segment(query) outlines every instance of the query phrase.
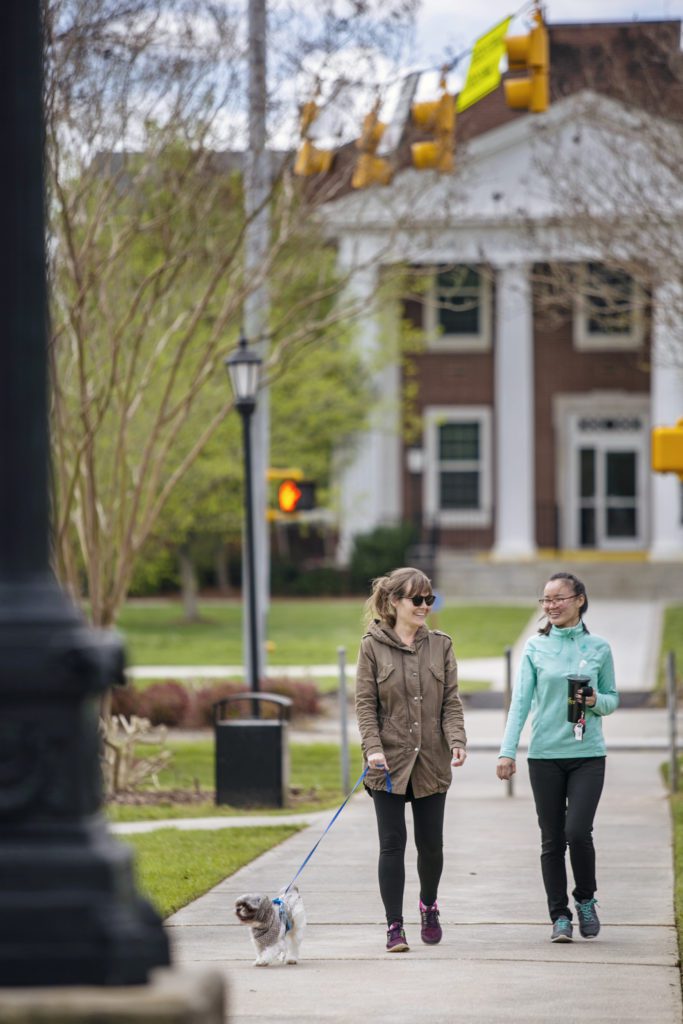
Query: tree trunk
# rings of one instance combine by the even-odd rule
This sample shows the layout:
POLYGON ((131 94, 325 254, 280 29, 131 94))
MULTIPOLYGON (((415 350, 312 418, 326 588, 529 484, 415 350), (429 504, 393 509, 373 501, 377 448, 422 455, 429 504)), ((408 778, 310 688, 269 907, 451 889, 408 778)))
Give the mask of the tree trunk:
POLYGON ((199 622, 199 615, 197 597, 198 586, 194 562, 187 545, 180 547, 179 556, 181 591, 183 609, 184 622, 199 622))

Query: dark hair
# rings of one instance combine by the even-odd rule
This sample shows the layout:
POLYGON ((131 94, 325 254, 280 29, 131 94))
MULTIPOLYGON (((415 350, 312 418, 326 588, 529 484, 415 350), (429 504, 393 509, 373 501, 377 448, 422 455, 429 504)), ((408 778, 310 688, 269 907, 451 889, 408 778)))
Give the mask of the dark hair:
MULTIPOLYGON (((548 578, 547 582, 558 580, 566 580, 573 586, 573 592, 575 596, 583 596, 584 600, 583 604, 579 608, 579 617, 585 633, 590 633, 583 621, 583 616, 587 610, 589 605, 585 584, 574 575, 568 572, 561 571, 552 575, 548 578)), ((539 628, 538 633, 544 635, 548 635, 551 629, 552 623, 548 620, 545 625, 539 628)))
POLYGON ((392 597, 397 598, 408 597, 426 592, 432 595, 432 587, 430 579, 420 570, 412 567, 402 567, 394 570, 385 576, 375 578, 372 582, 372 593, 365 605, 365 614, 367 622, 378 619, 386 623, 393 629, 396 623, 396 611, 391 601, 392 597))

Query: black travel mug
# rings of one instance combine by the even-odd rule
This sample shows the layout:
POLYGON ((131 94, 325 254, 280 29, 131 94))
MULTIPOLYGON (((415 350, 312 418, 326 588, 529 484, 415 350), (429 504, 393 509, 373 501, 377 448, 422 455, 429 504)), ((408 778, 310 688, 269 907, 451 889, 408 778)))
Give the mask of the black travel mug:
POLYGON ((568 689, 567 720, 572 724, 576 724, 582 716, 584 704, 577 701, 577 692, 582 689, 584 698, 592 694, 592 689, 589 685, 591 681, 590 677, 579 675, 570 675, 568 678, 568 689))

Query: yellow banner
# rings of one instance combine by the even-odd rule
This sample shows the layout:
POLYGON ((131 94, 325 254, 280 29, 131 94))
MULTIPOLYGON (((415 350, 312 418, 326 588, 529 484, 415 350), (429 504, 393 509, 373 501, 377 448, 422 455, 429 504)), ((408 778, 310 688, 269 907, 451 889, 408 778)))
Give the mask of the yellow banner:
POLYGON ((476 41, 473 49, 466 82, 457 99, 457 111, 463 111, 497 88, 501 78, 500 64, 505 48, 504 40, 511 19, 510 15, 476 41))

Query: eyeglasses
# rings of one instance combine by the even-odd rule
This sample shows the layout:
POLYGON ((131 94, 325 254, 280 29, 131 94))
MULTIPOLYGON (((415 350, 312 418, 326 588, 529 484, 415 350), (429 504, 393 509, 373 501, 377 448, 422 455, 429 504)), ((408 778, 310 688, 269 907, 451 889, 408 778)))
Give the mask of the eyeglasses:
POLYGON ((421 606, 423 602, 429 607, 435 602, 435 597, 434 593, 429 595, 417 595, 406 598, 411 601, 416 608, 421 606))
POLYGON ((538 600, 541 606, 552 606, 562 604, 578 596, 575 592, 574 594, 549 598, 544 597, 538 600))

